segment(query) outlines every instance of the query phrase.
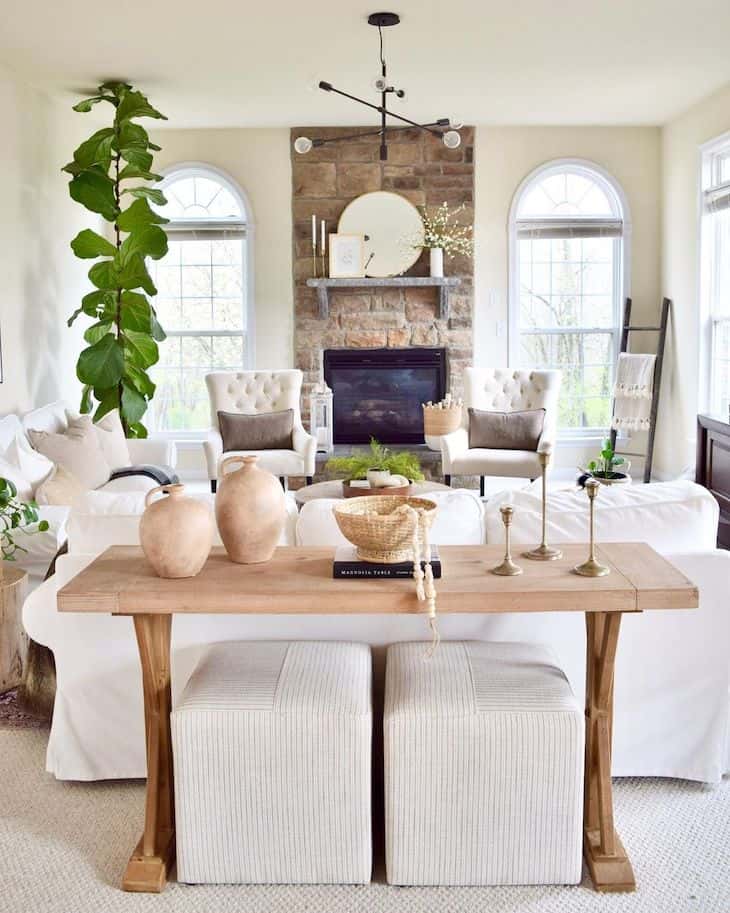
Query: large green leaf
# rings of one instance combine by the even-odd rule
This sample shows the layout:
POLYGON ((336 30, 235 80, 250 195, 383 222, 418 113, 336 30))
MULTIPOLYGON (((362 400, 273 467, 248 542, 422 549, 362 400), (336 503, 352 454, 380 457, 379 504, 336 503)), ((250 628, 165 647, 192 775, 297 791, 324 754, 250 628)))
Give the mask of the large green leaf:
POLYGON ((139 421, 128 426, 127 438, 144 439, 148 437, 148 432, 144 425, 139 421))
POLYGON ((125 348, 125 352, 129 361, 134 366, 143 369, 145 369, 156 363, 159 359, 159 352, 157 344, 149 335, 130 331, 124 331, 123 338, 125 348))
POLYGON ((111 331, 112 325, 112 321, 100 321, 90 326, 85 330, 84 335, 85 341, 92 345, 96 343, 111 331))
POLYGON ((134 164, 130 163, 121 170, 119 176, 120 180, 138 179, 153 182, 162 181, 162 175, 150 172, 149 170, 141 168, 134 164))
POLYGON ((116 204, 114 189, 114 182, 107 176, 97 170, 89 170, 73 176, 69 184, 69 190, 71 197, 91 211, 100 214, 106 219, 113 222, 116 218, 119 211, 116 204))
MULTIPOLYGON (((152 154, 144 149, 134 146, 131 147, 125 147, 120 150, 120 154, 124 160, 129 163, 128 168, 134 168, 138 169, 137 174, 127 173, 127 168, 123 169, 122 178, 139 176, 150 173, 153 160, 152 154)), ((159 175, 154 177, 159 180, 159 175)))
POLYGON ((117 384, 103 391, 99 397, 99 403, 94 414, 93 421, 98 422, 108 413, 119 408, 119 391, 118 384, 117 384))
POLYGON ((118 123, 137 117, 146 117, 167 120, 166 116, 161 113, 151 106, 148 100, 141 92, 135 91, 127 91, 121 101, 117 109, 116 118, 118 123))
POLYGON ((149 225, 140 228, 130 233, 121 246, 120 255, 124 263, 132 254, 137 254, 157 260, 164 256, 168 250, 168 243, 166 233, 156 225, 149 225))
POLYGON ((136 367, 128 361, 125 364, 125 378, 137 389, 139 393, 150 400, 154 394, 156 387, 145 370, 136 367))
POLYGON ((118 284, 118 276, 112 260, 103 260, 93 265, 90 269, 88 275, 93 285, 98 289, 108 291, 117 288, 118 284))
POLYGON ((118 80, 107 80, 99 86, 99 92, 109 91, 118 97, 122 96, 133 89, 133 86, 125 82, 118 80))
POLYGON ((104 94, 98 95, 84 99, 73 106, 73 110, 77 112, 86 113, 92 110, 92 107, 96 104, 102 101, 107 101, 115 104, 115 100, 112 96, 104 94))
POLYGON ((126 419, 129 424, 134 424, 140 421, 147 409, 147 402, 144 396, 130 383, 124 378, 122 382, 123 386, 121 401, 122 401, 122 410, 126 419))
POLYGON ((163 224, 169 221, 151 209, 147 200, 143 198, 138 198, 129 207, 120 214, 117 220, 117 224, 120 230, 126 232, 131 232, 143 226, 154 224, 163 224))
POLYGON ((93 403, 92 398, 92 386, 87 384, 83 386, 80 407, 80 411, 83 415, 91 411, 93 403))
POLYGON ((123 291, 121 298, 121 319, 120 324, 122 329, 151 335, 153 316, 151 306, 144 295, 130 291, 123 291))
POLYGON ((144 198, 156 204, 161 206, 165 205, 167 201, 162 191, 156 188, 144 187, 138 187, 134 188, 128 188, 122 191, 122 194, 129 194, 137 198, 144 198))
POLYGON ((145 264, 144 258, 139 253, 131 253, 118 267, 116 273, 116 277, 121 288, 131 290, 141 287, 147 294, 152 295, 157 294, 157 290, 150 276, 145 264))
POLYGON ((85 168, 96 165, 106 172, 110 166, 112 143, 115 135, 113 128, 101 128, 79 146, 74 153, 74 162, 85 168))
POLYGON ((117 384, 121 378, 124 370, 124 354, 122 346, 113 334, 107 334, 93 345, 83 350, 79 357, 77 365, 77 377, 82 383, 104 388, 117 384))
POLYGON ((155 309, 151 306, 152 315, 151 326, 151 333, 154 339, 158 341, 163 341, 168 337, 158 320, 155 309))
POLYGON ((101 256, 115 256, 117 251, 115 245, 102 236, 90 229, 84 229, 78 233, 76 237, 71 241, 71 247, 76 256, 80 258, 93 258, 101 256))

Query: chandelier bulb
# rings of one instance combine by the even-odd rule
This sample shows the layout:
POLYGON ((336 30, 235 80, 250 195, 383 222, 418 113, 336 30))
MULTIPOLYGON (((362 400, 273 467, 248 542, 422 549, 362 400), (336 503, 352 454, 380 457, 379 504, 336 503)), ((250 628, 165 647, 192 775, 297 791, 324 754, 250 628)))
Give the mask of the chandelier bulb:
POLYGON ((450 149, 455 149, 459 147, 461 143, 461 135, 455 130, 448 130, 442 135, 442 139, 445 146, 450 149))
POLYGON ((372 83, 374 90, 379 93, 386 91, 387 87, 387 81, 385 77, 379 76, 374 79, 372 83))
POLYGON ((294 143, 294 149, 299 154, 305 154, 312 150, 313 144, 312 140, 305 136, 299 136, 294 143))

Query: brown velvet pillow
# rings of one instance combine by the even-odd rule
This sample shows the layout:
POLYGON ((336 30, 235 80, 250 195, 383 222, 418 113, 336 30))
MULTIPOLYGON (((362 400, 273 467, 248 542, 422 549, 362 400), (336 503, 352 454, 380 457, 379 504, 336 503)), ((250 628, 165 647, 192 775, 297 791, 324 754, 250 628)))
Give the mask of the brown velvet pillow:
POLYGON ((277 412, 253 414, 243 414, 220 411, 217 413, 224 451, 237 451, 293 449, 293 435, 294 409, 290 409, 277 412))
POLYGON ((545 409, 513 412, 509 413, 486 411, 469 408, 469 448, 503 449, 535 451, 543 430, 545 415, 545 409))

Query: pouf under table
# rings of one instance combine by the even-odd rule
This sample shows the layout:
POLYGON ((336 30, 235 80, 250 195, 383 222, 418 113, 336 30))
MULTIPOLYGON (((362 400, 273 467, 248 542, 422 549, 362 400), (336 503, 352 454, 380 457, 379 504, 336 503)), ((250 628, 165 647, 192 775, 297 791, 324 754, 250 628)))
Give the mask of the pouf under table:
POLYGON ((387 654, 384 736, 387 879, 399 885, 577 884, 581 878, 584 717, 566 678, 547 647, 513 643, 444 642, 430 660, 424 659, 424 643, 391 645, 387 654))
POLYGON ((234 642, 212 645, 203 656, 171 718, 175 787, 178 881, 194 883, 369 883, 372 861, 371 832, 371 654, 367 645, 329 642, 234 642))

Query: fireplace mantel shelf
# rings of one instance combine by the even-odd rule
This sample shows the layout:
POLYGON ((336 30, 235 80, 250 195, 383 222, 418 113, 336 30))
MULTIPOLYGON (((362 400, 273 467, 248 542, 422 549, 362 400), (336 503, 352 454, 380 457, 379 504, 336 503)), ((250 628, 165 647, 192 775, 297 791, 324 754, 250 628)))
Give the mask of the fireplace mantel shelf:
POLYGON ((390 278, 309 278, 306 283, 308 287, 316 288, 318 293, 319 314, 320 320, 329 316, 329 289, 396 287, 400 288, 419 287, 435 287, 439 289, 439 318, 444 319, 449 317, 449 290, 458 287, 461 283, 461 279, 457 277, 407 277, 402 276, 390 278))

